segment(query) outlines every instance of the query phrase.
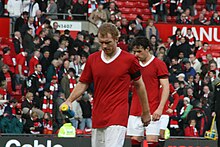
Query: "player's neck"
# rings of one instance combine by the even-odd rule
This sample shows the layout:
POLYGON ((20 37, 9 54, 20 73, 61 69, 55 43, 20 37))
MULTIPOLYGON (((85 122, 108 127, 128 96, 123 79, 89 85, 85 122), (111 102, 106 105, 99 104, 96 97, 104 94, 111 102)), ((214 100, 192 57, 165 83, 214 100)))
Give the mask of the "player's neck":
POLYGON ((104 52, 104 56, 106 60, 110 60, 111 59, 115 56, 118 51, 118 48, 116 48, 115 51, 110 54, 105 54, 104 52))
POLYGON ((141 62, 144 64, 146 64, 152 57, 151 53, 150 55, 149 53, 147 57, 144 61, 141 62))

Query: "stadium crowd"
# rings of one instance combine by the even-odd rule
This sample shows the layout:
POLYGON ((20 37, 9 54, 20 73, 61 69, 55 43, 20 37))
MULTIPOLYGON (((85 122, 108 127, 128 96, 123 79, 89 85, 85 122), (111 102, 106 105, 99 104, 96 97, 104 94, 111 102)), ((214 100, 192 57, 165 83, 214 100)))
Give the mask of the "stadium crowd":
MULTIPOLYGON (((1 101, 0 112, 0 129, 2 133, 16 133, 49 134, 55 133, 63 124, 65 117, 59 110, 59 106, 68 98, 78 81, 89 55, 100 50, 100 46, 96 35, 83 30, 77 34, 76 38, 72 38, 69 30, 65 30, 62 34, 58 29, 58 23, 55 22, 51 25, 50 21, 60 17, 56 15, 47 15, 47 13, 58 13, 81 14, 83 16, 69 16, 65 19, 84 20, 89 11, 88 20, 98 27, 105 22, 109 22, 115 24, 120 31, 121 35, 118 44, 121 49, 132 53, 130 45, 135 36, 145 36, 149 39, 151 48, 151 53, 156 57, 165 62, 169 71, 169 81, 175 89, 170 96, 168 105, 171 109, 169 127, 171 135, 204 136, 205 131, 209 130, 211 125, 212 115, 213 92, 215 84, 220 81, 219 66, 209 50, 209 44, 195 39, 190 28, 187 29, 187 33, 184 37, 178 28, 175 35, 171 36, 165 41, 160 39, 160 34, 154 24, 158 19, 157 15, 166 14, 157 12, 166 9, 159 9, 152 2, 150 5, 152 12, 156 11, 153 15, 156 21, 149 19, 147 24, 142 23, 143 18, 138 15, 135 20, 129 21, 122 16, 115 3, 102 1, 98 2, 91 0, 91 3, 86 4, 81 0, 79 0, 72 5, 72 1, 59 1, 49 0, 51 2, 34 0, 28 1, 20 1, 8 0, 7 7, 8 12, 4 11, 2 1, 0 1, 0 15, 7 13, 15 19, 14 34, 11 42, 1 37, 0 45, 6 44, 3 48, 0 63, 0 97, 1 101), (172 107, 174 104, 173 94, 178 93, 176 107, 172 107), (21 93, 21 97, 17 98, 17 93, 21 93)), ((72 103, 75 116, 69 119, 75 128, 82 130, 92 129, 91 115, 93 98, 93 85, 91 85, 85 94, 76 101, 72 103)), ((169 15, 178 15, 176 23, 181 24, 192 24, 192 17, 196 15, 195 5, 196 1, 190 4, 182 2, 175 5, 169 15)), ((213 25, 219 25, 220 23, 218 12, 211 13, 214 15, 209 21, 207 14, 206 8, 204 8, 199 15, 198 20, 194 19, 194 24, 213 25)), ((207 0, 207 9, 215 11, 217 1, 211 3, 207 0)))

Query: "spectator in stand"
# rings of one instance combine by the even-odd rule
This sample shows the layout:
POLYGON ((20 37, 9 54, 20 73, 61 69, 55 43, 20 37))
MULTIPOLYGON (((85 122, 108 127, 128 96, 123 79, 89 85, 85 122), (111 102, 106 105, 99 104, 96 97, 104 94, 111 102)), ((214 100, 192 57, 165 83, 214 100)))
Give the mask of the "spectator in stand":
POLYGON ((40 64, 36 64, 35 67, 35 72, 28 77, 27 84, 27 90, 32 93, 33 93, 34 97, 33 101, 36 105, 37 108, 41 109, 42 103, 42 99, 44 95, 44 93, 43 92, 46 81, 46 79, 43 73, 42 72, 42 66, 40 64))
POLYGON ((24 6, 24 11, 30 12, 29 13, 29 17, 34 17, 36 14, 37 10, 39 10, 39 4, 34 0, 30 0, 30 2, 25 8, 24 6))
POLYGON ((203 44, 203 48, 197 51, 196 56, 197 59, 202 62, 202 63, 207 65, 208 63, 206 55, 210 53, 208 49, 209 45, 207 42, 204 42, 203 44))
POLYGON ((44 37, 43 44, 41 46, 40 51, 42 55, 45 51, 49 51, 50 49, 50 45, 51 39, 48 37, 44 37))
POLYGON ((27 52, 23 52, 19 53, 16 57, 16 64, 15 73, 16 81, 16 85, 20 85, 21 84, 23 88, 21 89, 24 89, 25 80, 28 74, 27 67, 28 69, 27 64, 27 59, 26 61, 27 56, 27 52))
POLYGON ((121 35, 126 34, 124 35, 128 35, 129 30, 128 27, 128 20, 126 18, 122 18, 121 23, 121 27, 120 31, 121 35))
POLYGON ((190 87, 194 88, 194 76, 190 75, 188 75, 187 78, 187 86, 190 87))
POLYGON ((42 71, 44 75, 47 75, 47 70, 51 63, 50 54, 51 53, 47 50, 46 49, 43 53, 43 57, 41 58, 40 63, 42 66, 42 71))
POLYGON ((202 14, 199 14, 199 18, 194 20, 194 24, 201 25, 209 25, 210 24, 210 20, 209 22, 206 17, 205 18, 204 14, 200 13, 202 14))
POLYGON ((10 71, 13 73, 15 72, 15 63, 14 63, 10 54, 10 48, 8 47, 4 47, 3 50, 3 63, 9 66, 10 71))
POLYGON ((191 18, 192 15, 190 11, 190 8, 187 8, 184 12, 186 16, 186 19, 190 21, 191 23, 192 21, 192 16, 191 18))
POLYGON ((34 134, 42 134, 43 132, 43 124, 42 119, 40 119, 38 114, 36 112, 32 112, 28 118, 27 118, 25 123, 24 126, 24 131, 25 133, 34 134))
POLYGON ((50 20, 46 19, 45 19, 42 25, 37 28, 36 31, 36 35, 40 35, 40 34, 42 31, 50 26, 50 20))
POLYGON ((33 35, 33 29, 32 28, 28 28, 26 33, 25 33, 24 37, 22 41, 24 41, 22 43, 24 50, 24 51, 28 53, 28 55, 32 55, 31 54, 34 50, 34 45, 33 38, 32 33, 33 35))
MULTIPOLYGON (((64 41, 62 40, 67 40, 68 41, 68 45, 66 42, 66 45, 64 46, 66 46, 68 50, 72 50, 74 48, 74 44, 75 42, 72 36, 71 35, 69 30, 67 28, 65 31, 64 29, 64 34, 60 36, 60 42, 64 41)), ((64 51, 68 51, 66 50, 64 49, 64 51)))
POLYGON ((76 101, 72 102, 72 108, 75 113, 75 115, 72 119, 71 117, 70 120, 73 126, 77 129, 79 128, 79 123, 82 122, 83 116, 81 115, 83 115, 81 107, 79 101, 80 103, 81 97, 79 97, 76 101))
POLYGON ((126 51, 128 51, 128 45, 126 41, 126 37, 128 36, 124 35, 121 35, 119 39, 118 46, 119 47, 123 50, 126 51))
POLYGON ((105 9, 107 16, 107 20, 111 19, 110 18, 110 15, 113 14, 115 14, 119 11, 117 6, 115 2, 110 2, 109 7, 105 9))
POLYGON ((186 9, 190 9, 191 16, 192 16, 196 15, 194 13, 194 6, 197 2, 197 0, 183 0, 184 1, 181 0, 179 1, 182 1, 182 8, 185 12, 186 9))
POLYGON ((36 31, 34 24, 34 18, 33 17, 29 17, 28 19, 28 23, 23 25, 21 29, 21 33, 23 37, 24 36, 26 32, 27 32, 29 28, 33 28, 31 29, 33 30, 31 35, 34 37, 35 35, 35 29, 36 31))
POLYGON ((178 24, 192 24, 192 22, 188 19, 187 18, 185 13, 182 13, 180 17, 176 22, 178 24))
POLYGON ((174 42, 175 43, 181 39, 182 37, 181 29, 180 28, 176 28, 178 29, 176 30, 174 36, 173 34, 172 38, 174 42))
POLYGON ((189 121, 189 126, 187 126, 184 130, 184 132, 185 136, 192 137, 199 137, 198 132, 196 128, 196 121, 197 120, 193 119, 189 121))
POLYGON ((170 1, 170 5, 169 12, 170 12, 169 15, 172 16, 176 16, 177 14, 177 8, 178 0, 172 0, 170 1))
POLYGON ((92 12, 88 19, 90 22, 94 24, 98 27, 99 27, 107 20, 107 16, 106 11, 103 10, 103 5, 101 4, 99 4, 97 9, 92 12))
POLYGON ((200 40, 196 40, 195 45, 195 53, 198 53, 196 52, 202 48, 202 46, 203 46, 201 41, 200 40))
POLYGON ((183 125, 184 124, 187 118, 187 114, 188 115, 190 111, 193 107, 190 103, 190 98, 186 97, 184 97, 183 101, 184 105, 181 109, 180 113, 180 117, 182 120, 180 121, 183 121, 183 125))
POLYGON ((208 62, 208 70, 215 70, 217 74, 219 73, 217 61, 216 63, 215 58, 214 60, 211 54, 207 54, 207 57, 206 55, 208 62))
POLYGON ((211 100, 213 99, 214 93, 210 91, 210 89, 208 85, 204 85, 203 88, 203 95, 201 97, 206 100, 208 105, 211 105, 211 100))
POLYGON ((201 62, 199 62, 199 60, 194 56, 196 55, 192 53, 190 54, 189 55, 189 60, 191 64, 191 68, 192 67, 195 69, 196 73, 200 73, 201 71, 201 62))
POLYGON ((24 131, 23 130, 22 122, 20 122, 18 118, 16 116, 12 115, 12 113, 8 111, 5 111, 3 115, 3 117, 0 122, 1 128, 1 133, 5 133, 20 134, 24 131))
POLYGON ((62 126, 59 130, 58 135, 58 137, 61 137, 66 138, 64 137, 71 138, 75 138, 76 136, 76 128, 74 128, 74 125, 73 127, 69 119, 70 118, 65 118, 62 126))
POLYGON ((53 59, 53 61, 52 61, 50 66, 48 67, 47 72, 46 79, 46 83, 47 85, 45 86, 49 86, 51 82, 52 78, 52 77, 57 75, 58 77, 58 71, 59 63, 57 59, 53 59))
POLYGON ((84 1, 82 0, 77 0, 77 2, 73 4, 73 8, 71 9, 71 13, 74 14, 80 14, 84 16, 73 16, 74 18, 74 20, 85 20, 87 15, 88 10, 87 9, 89 8, 85 7, 88 5, 84 4, 84 1))
POLYGON ((156 55, 156 53, 158 46, 156 35, 151 35, 150 38, 150 44, 151 52, 150 50, 151 54, 156 55))
POLYGON ((217 75, 215 71, 211 70, 209 74, 209 75, 211 79, 213 92, 214 92, 216 83, 218 83, 220 80, 219 75, 220 77, 220 74, 217 75), (212 75, 212 76, 211 77, 211 75, 212 75))
POLYGON ((195 45, 196 40, 194 36, 191 28, 187 28, 187 33, 185 37, 186 37, 187 41, 192 49, 193 45, 194 47, 195 45))
POLYGON ((208 11, 216 11, 217 1, 218 0, 206 0, 206 7, 208 11))
MULTIPOLYGON (((56 0, 50 0, 50 1, 46 9, 47 14, 48 13, 52 13, 56 14, 57 12, 57 5, 55 1, 56 0)), ((57 15, 49 15, 49 18, 54 19, 58 19, 57 15)))
POLYGON ((81 100, 79 102, 82 112, 82 117, 83 115, 82 122, 80 122, 80 129, 82 130, 87 129, 91 129, 92 127, 92 118, 91 120, 92 114, 92 109, 90 101, 90 98, 88 94, 86 93, 85 92, 82 96, 81 100))
POLYGON ((27 24, 28 20, 28 13, 29 12, 25 11, 20 15, 20 17, 16 19, 15 24, 14 32, 15 31, 19 31, 20 33, 23 25, 23 24, 27 24))
POLYGON ((14 33, 13 42, 16 54, 18 54, 23 50, 22 41, 21 33, 18 31, 17 31, 14 33))
POLYGON ((157 29, 154 25, 154 21, 151 19, 149 19, 148 22, 148 24, 145 30, 147 32, 145 33, 148 40, 150 40, 151 35, 155 35, 158 40, 159 38, 159 33, 157 29))
POLYGON ((7 11, 9 12, 9 16, 12 17, 16 18, 20 17, 20 16, 22 12, 22 0, 8 0, 7 3, 7 11))
POLYGON ((15 87, 15 80, 14 76, 10 70, 9 71, 9 66, 5 64, 4 64, 2 68, 2 71, 0 71, 0 75, 1 77, 5 77, 6 81, 7 88, 6 88, 7 90, 7 92, 9 96, 10 99, 10 97, 15 90, 16 90, 15 87))
POLYGON ((65 115, 60 111, 59 110, 60 105, 66 100, 64 93, 60 92, 59 91, 58 98, 54 100, 54 112, 55 110, 54 115, 55 113, 54 118, 57 124, 57 127, 52 128, 55 130, 53 131, 55 131, 61 127, 65 118, 65 115))
POLYGON ((34 26, 37 31, 38 27, 42 25, 45 20, 45 19, 44 15, 43 15, 41 10, 37 10, 36 12, 36 16, 34 18, 34 26))
POLYGON ((189 54, 191 54, 191 48, 189 44, 186 40, 186 38, 182 36, 180 40, 180 44, 177 48, 179 53, 182 52, 184 53, 184 57, 187 58, 189 58, 189 54))
POLYGON ((62 80, 61 81, 61 86, 65 95, 65 97, 69 97, 70 93, 72 92, 75 87, 77 83, 75 75, 75 70, 72 68, 71 67, 68 71, 68 74, 63 76, 62 80))
POLYGON ((111 23, 116 24, 116 18, 115 14, 111 14, 109 19, 108 22, 111 23))
POLYGON ((167 9, 165 4, 168 3, 164 0, 154 0, 152 3, 152 10, 151 10, 153 14, 155 22, 157 23, 159 19, 157 18, 160 16, 162 21, 165 22, 167 22, 167 18, 166 20, 167 14, 167 9))
POLYGON ((185 79, 187 82, 187 77, 190 75, 194 77, 196 74, 196 72, 194 68, 190 66, 192 65, 191 64, 189 60, 186 61, 182 63, 184 63, 184 66, 185 70, 184 68, 185 79))
POLYGON ((211 18, 210 25, 220 25, 220 15, 219 17, 218 12, 214 12, 211 18))
POLYGON ((29 62, 29 75, 33 74, 35 70, 35 67, 38 63, 39 65, 40 52, 38 51, 34 51, 34 53, 32 57, 29 62))
MULTIPOLYGON (((62 0, 57 0, 58 12, 59 13, 68 13, 68 10, 70 10, 72 2, 71 0, 64 0, 66 1, 62 0)), ((63 19, 63 15, 62 17, 59 17, 59 19, 63 19)))

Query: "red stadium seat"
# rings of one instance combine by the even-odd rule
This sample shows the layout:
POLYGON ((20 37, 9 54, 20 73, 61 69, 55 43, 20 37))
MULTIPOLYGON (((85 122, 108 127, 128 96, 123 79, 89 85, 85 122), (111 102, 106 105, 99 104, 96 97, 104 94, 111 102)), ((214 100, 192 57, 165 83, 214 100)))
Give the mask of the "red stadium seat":
POLYGON ((129 1, 125 2, 125 6, 128 8, 132 8, 136 7, 136 2, 132 2, 129 1))
POLYGON ((116 0, 116 5, 120 8, 125 6, 124 3, 125 2, 117 1, 116 0))
POLYGON ((123 14, 127 14, 131 13, 130 10, 130 8, 123 8, 125 7, 121 8, 120 10, 123 14))
POLYGON ((137 2, 137 3, 136 7, 139 8, 146 9, 147 7, 147 3, 143 2, 137 2))

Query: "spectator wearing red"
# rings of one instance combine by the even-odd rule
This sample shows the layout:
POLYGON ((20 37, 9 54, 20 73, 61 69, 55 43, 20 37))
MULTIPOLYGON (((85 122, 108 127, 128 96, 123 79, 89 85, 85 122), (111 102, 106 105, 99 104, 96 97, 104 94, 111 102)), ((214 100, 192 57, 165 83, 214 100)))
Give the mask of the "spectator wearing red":
POLYGON ((41 26, 40 25, 36 31, 36 35, 39 35, 41 31, 45 28, 48 28, 50 25, 50 21, 46 19, 41 26))
POLYGON ((11 56, 10 55, 10 48, 9 47, 5 47, 4 49, 3 47, 3 63, 9 66, 10 71, 13 73, 15 72, 15 65, 13 61, 11 56))
POLYGON ((64 92, 65 96, 65 97, 69 97, 70 93, 72 92, 75 87, 77 82, 75 78, 75 70, 72 68, 71 67, 68 71, 68 74, 64 76, 63 77, 61 81, 61 86, 64 92))
POLYGON ((2 71, 0 72, 0 76, 4 76, 6 80, 6 82, 7 88, 6 88, 9 95, 13 94, 12 93, 12 91, 15 91, 15 85, 14 81, 15 81, 13 76, 11 72, 10 70, 9 72, 9 68, 8 65, 4 64, 2 68, 2 71))
POLYGON ((15 69, 16 79, 16 84, 21 84, 20 81, 21 77, 22 79, 26 78, 24 77, 27 76, 27 63, 26 59, 27 55, 27 52, 23 52, 19 53, 16 57, 16 65, 15 69))
POLYGON ((57 76, 53 76, 49 87, 50 92, 56 99, 58 96, 58 87, 59 89, 58 84, 58 77, 57 76))
POLYGON ((189 28, 188 27, 187 32, 186 36, 185 36, 190 46, 194 46, 195 44, 196 39, 195 38, 194 36, 191 28, 189 28))
POLYGON ((188 126, 184 129, 185 135, 185 136, 194 137, 199 137, 198 132, 195 126, 196 126, 196 121, 197 120, 193 119, 191 121, 190 119, 189 125, 190 126, 188 126))
POLYGON ((208 64, 208 61, 206 56, 208 56, 206 55, 210 53, 209 49, 208 51, 209 44, 206 42, 203 43, 203 48, 197 51, 196 56, 196 58, 204 64, 208 64))
POLYGON ((35 51, 34 54, 30 60, 29 65, 29 75, 33 74, 35 69, 34 69, 37 64, 39 64, 40 51, 39 53, 39 51, 35 51))

